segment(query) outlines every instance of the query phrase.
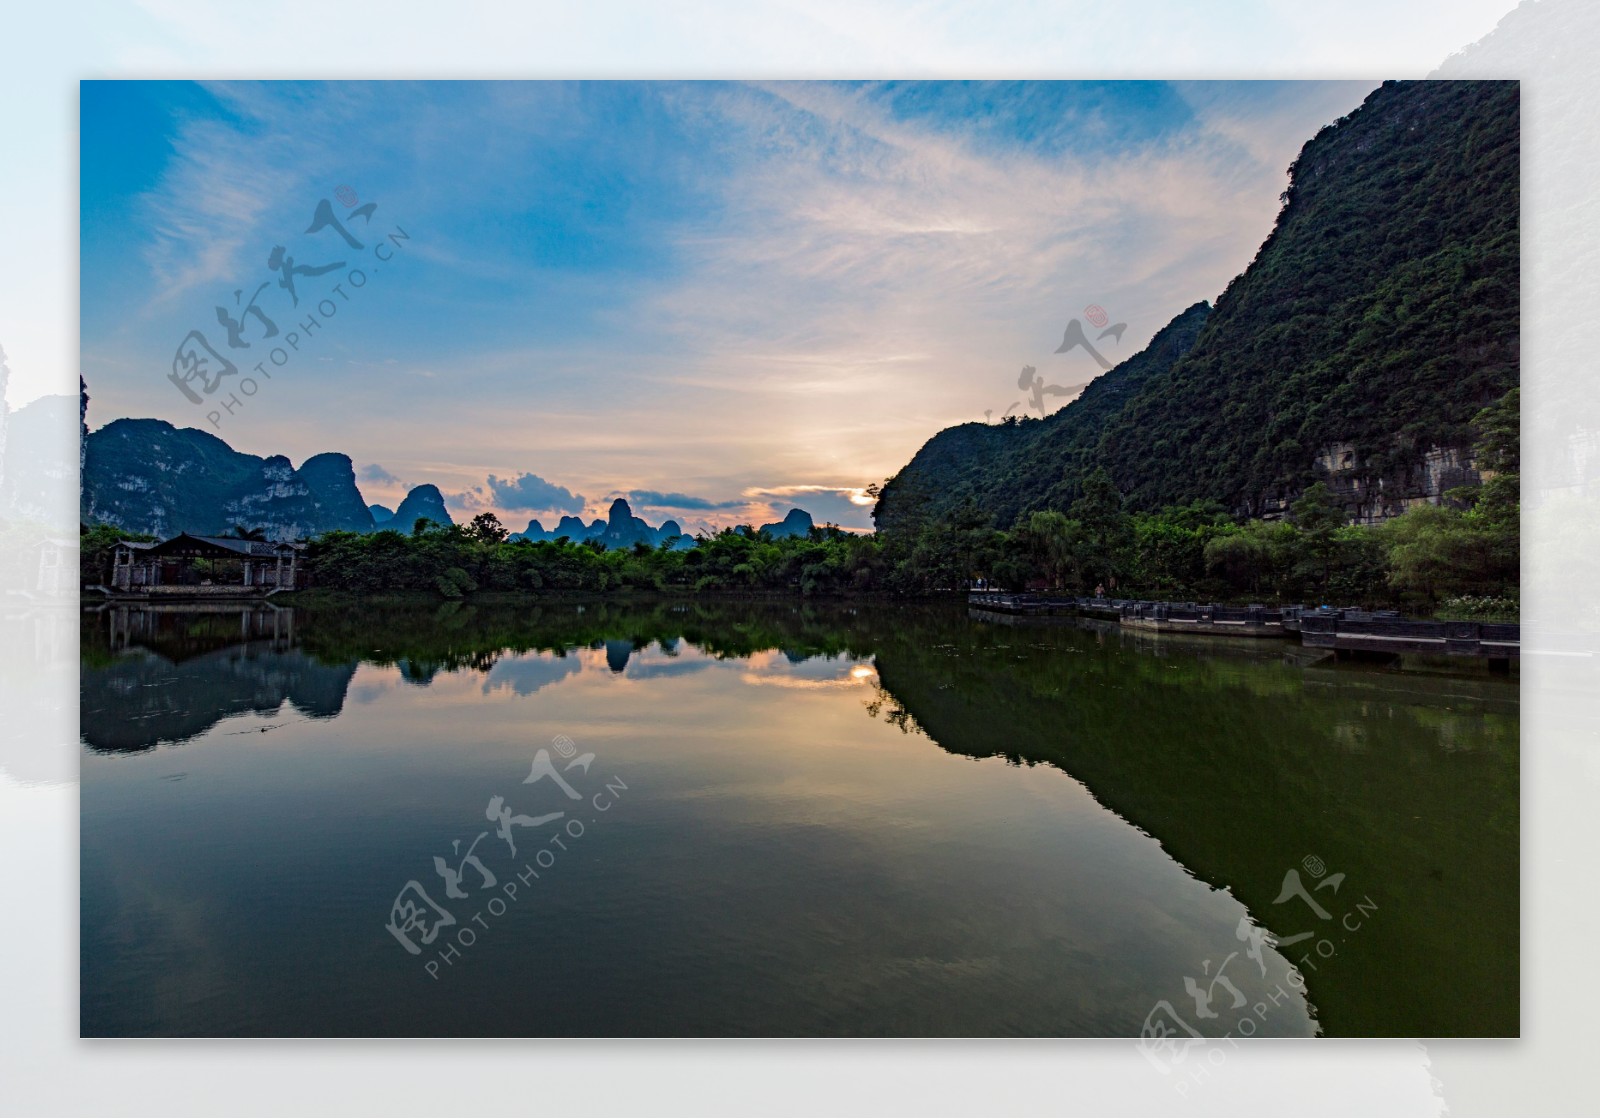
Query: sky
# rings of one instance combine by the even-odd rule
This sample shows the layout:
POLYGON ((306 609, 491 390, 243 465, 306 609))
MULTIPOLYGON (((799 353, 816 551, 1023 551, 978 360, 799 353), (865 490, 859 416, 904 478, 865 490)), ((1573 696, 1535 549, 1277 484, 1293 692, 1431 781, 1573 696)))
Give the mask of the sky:
POLYGON ((673 517, 688 529, 776 520, 794 505, 847 528, 870 528, 868 486, 889 477, 941 428, 1036 410, 1017 384, 1022 367, 1071 392, 1102 371, 1083 349, 1055 354, 1072 319, 1126 327, 1094 344, 1111 364, 1130 356, 1183 308, 1217 296, 1270 232, 1290 161, 1319 127, 1358 107, 1376 80, 1219 82, 85 82, 80 86, 81 366, 90 391, 90 428, 130 415, 208 431, 252 455, 350 454, 366 500, 394 507, 411 485, 437 484, 457 520, 491 510, 513 529, 571 514, 592 518, 622 495, 652 524, 673 517))

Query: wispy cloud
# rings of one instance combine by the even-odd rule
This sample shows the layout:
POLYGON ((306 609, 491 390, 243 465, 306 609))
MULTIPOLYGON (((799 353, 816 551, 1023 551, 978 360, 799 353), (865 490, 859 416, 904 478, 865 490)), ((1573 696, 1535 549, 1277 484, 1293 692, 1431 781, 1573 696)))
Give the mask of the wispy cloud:
POLYGON ((1124 144, 1103 114, 1053 147, 1001 146, 954 121, 940 127, 900 118, 873 86, 785 85, 718 87, 708 104, 746 155, 723 180, 716 223, 680 230, 681 276, 649 297, 644 318, 700 358, 677 381, 721 396, 711 414, 745 432, 783 416, 782 436, 762 459, 792 478, 798 465, 822 475, 847 464, 858 486, 892 473, 935 430, 1009 405, 1017 367, 1032 362, 1054 383, 1079 384, 1100 372, 1086 354, 1053 355, 1066 322, 1091 301, 1107 307, 1130 330, 1106 355, 1114 362, 1130 355, 1173 316, 1199 298, 1213 298, 1246 263, 1270 228, 1289 160, 1318 125, 1358 103, 1367 86, 1280 90, 1270 106, 1256 106, 1271 125, 1252 133, 1244 94, 1217 101, 1191 97, 1194 120, 1171 132, 1124 144))
POLYGON ((491 509, 491 505, 486 491, 481 487, 473 487, 462 490, 443 494, 447 507, 456 511, 474 513, 491 509))
POLYGON ((315 409, 283 378, 251 403, 257 450, 304 455, 332 447, 453 491, 457 508, 581 513, 587 494, 622 492, 656 508, 759 520, 784 501, 802 503, 820 520, 865 524, 864 486, 894 473, 939 428, 1005 411, 1018 399, 1017 369, 1032 364, 1049 385, 1077 386, 1101 372, 1087 353, 1054 354, 1067 321, 1097 302, 1128 332, 1099 344, 1110 362, 1125 359, 1181 309, 1216 294, 1245 267, 1271 226, 1289 162, 1319 126, 1354 108, 1374 83, 1279 84, 898 86, 859 83, 211 85, 219 110, 181 120, 170 137, 172 163, 151 193, 144 242, 114 250, 145 254, 156 293, 190 292, 136 337, 91 325, 139 318, 86 312, 85 355, 118 354, 119 365, 94 358, 89 385, 105 415, 177 412, 184 402, 117 384, 169 361, 177 339, 263 265, 269 249, 305 228, 314 201, 348 180, 414 229, 403 267, 385 271, 318 341, 336 373, 317 380, 315 409), (526 459, 529 446, 562 465, 562 481, 488 472, 526 459), (394 424, 406 424, 404 456, 394 450, 394 424))
POLYGON ((152 296, 155 302, 167 302, 198 288, 217 289, 215 295, 240 286, 247 249, 258 248, 262 266, 269 246, 258 244, 264 215, 291 193, 301 177, 291 162, 271 159, 250 147, 241 132, 215 121, 201 120, 182 126, 174 140, 176 156, 158 189, 146 198, 150 232, 144 255, 154 281, 152 296))

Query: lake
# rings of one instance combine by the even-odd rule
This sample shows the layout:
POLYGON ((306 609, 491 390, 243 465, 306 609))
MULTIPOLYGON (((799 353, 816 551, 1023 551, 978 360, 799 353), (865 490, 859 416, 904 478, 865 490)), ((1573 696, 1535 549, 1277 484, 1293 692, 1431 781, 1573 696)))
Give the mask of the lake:
POLYGON ((1438 668, 1315 663, 1290 642, 1155 638, 1088 623, 1002 625, 953 606, 698 601, 584 604, 371 602, 268 609, 105 608, 82 619, 81 1032, 86 1036, 886 1036, 1514 1036, 1518 1031, 1519 706, 1516 680, 1438 668))

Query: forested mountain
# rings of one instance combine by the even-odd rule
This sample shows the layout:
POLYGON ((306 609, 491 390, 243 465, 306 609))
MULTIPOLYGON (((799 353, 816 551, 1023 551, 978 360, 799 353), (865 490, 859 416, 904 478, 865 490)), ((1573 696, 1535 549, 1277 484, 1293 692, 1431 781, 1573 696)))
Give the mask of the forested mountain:
MULTIPOLYGON (((236 450, 215 435, 153 419, 119 419, 86 436, 79 518, 84 526, 103 525, 122 532, 165 537, 179 533, 220 534, 237 528, 261 530, 269 540, 300 540, 334 531, 369 533, 380 527, 410 535, 421 518, 443 527, 455 524, 442 493, 433 483, 414 486, 396 509, 364 503, 350 457, 340 453, 314 454, 296 469, 284 455, 261 457, 236 450)), ((628 549, 640 544, 653 548, 672 542, 686 550, 693 542, 675 519, 654 527, 633 514, 629 501, 620 497, 611 504, 608 517, 586 524, 578 517, 564 516, 554 531, 546 532, 536 520, 515 537, 537 542, 567 537, 575 543, 593 542, 612 549, 628 549)), ((19 456, 46 459, 37 449, 35 433, 50 434, 45 420, 61 426, 63 410, 74 403, 70 397, 52 397, 18 413, 17 438, 1 463, 9 469, 8 479, 24 477, 19 456)), ((781 522, 763 527, 776 537, 808 535, 813 518, 796 508, 781 522)), ((20 482, 9 491, 24 492, 20 482)))
POLYGON ((955 508, 972 498, 995 525, 1008 526, 1025 510, 1067 507, 1077 494, 1081 478, 1094 469, 1100 433, 1117 418, 1149 382, 1167 373, 1193 346, 1208 318, 1210 306, 1203 302, 1190 307, 1155 335, 1146 348, 1090 383, 1076 400, 1046 419, 996 424, 969 423, 945 430, 928 442, 899 476, 888 484, 875 514, 878 529, 890 533, 918 526, 929 518, 948 519, 955 508))
POLYGON ((1180 314, 1140 353, 1094 381, 1079 398, 1048 418, 1000 425, 966 424, 939 433, 885 486, 874 517, 885 532, 961 516, 1005 528, 1030 511, 1069 508, 1092 471, 1102 466, 1136 511, 1209 499, 1243 516, 1276 515, 1313 482, 1326 480, 1351 519, 1378 519, 1476 476, 1470 468, 1474 416, 1518 384, 1519 244, 1519 96, 1516 82, 1387 82, 1350 115, 1320 130, 1296 158, 1275 227, 1245 272, 1229 284, 1210 311, 1201 303, 1180 314))

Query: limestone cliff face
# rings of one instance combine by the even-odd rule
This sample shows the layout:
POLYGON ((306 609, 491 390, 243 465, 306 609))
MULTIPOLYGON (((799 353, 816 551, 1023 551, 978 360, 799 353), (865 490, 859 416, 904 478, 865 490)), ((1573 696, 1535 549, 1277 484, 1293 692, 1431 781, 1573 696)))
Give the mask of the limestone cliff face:
POLYGON ((284 455, 263 458, 234 450, 222 440, 197 429, 178 429, 166 421, 122 418, 88 435, 84 442, 80 519, 85 523, 103 523, 165 537, 182 532, 217 535, 238 526, 262 530, 270 540, 298 540, 330 530, 371 528, 370 512, 363 520, 353 510, 366 512, 347 456, 317 455, 298 472, 284 455))
POLYGON ((368 532, 375 528, 375 515, 364 503, 356 481, 353 464, 349 456, 341 453, 323 453, 308 458, 297 471, 300 478, 309 486, 328 516, 333 519, 335 527, 349 531, 368 532))
POLYGON ((1375 524, 1396 516, 1419 504, 1441 504, 1451 489, 1479 484, 1483 479, 1468 452, 1460 448, 1433 446, 1424 451, 1418 460, 1384 470, 1375 468, 1363 460, 1354 444, 1338 443, 1319 451, 1315 466, 1345 509, 1353 524, 1375 524))
MULTIPOLYGON (((1319 449, 1314 463, 1318 478, 1327 484, 1352 524, 1378 524, 1421 504, 1444 504, 1449 490, 1476 485, 1484 480, 1468 452, 1460 448, 1432 446, 1412 460, 1385 468, 1363 459, 1354 443, 1340 442, 1319 449)), ((1300 492, 1281 489, 1265 495, 1257 505, 1242 507, 1235 512, 1268 520, 1283 520, 1300 492)))

